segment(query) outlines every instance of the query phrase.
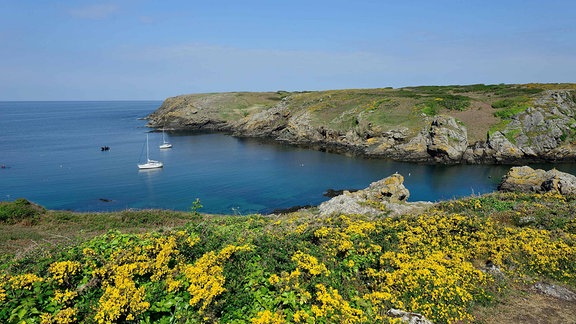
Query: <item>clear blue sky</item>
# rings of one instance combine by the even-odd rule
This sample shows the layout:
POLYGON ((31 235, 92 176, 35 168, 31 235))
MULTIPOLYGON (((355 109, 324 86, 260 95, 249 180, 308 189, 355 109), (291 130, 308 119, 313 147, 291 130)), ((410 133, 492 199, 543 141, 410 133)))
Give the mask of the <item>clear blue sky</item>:
POLYGON ((99 100, 162 99, 179 94, 234 91, 289 91, 486 83, 576 82, 576 0, 395 0, 332 0, 328 1, 276 0, 123 0, 101 1, 71 0, 0 0, 0 100, 99 100))

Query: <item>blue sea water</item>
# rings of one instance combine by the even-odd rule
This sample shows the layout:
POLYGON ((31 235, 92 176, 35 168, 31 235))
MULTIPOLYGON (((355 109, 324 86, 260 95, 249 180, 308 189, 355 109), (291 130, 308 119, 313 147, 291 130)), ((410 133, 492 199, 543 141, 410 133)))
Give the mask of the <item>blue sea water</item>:
MULTIPOLYGON (((231 214, 266 213, 278 208, 286 208, 298 205, 316 205, 328 199, 322 194, 328 189, 363 189, 373 182, 397 172, 405 176, 405 185, 411 193, 409 201, 437 201, 493 191, 509 166, 434 166, 358 158, 282 145, 260 140, 238 138, 221 134, 166 133, 167 140, 173 144, 173 149, 161 150, 157 147, 162 142, 162 134, 146 127, 146 121, 141 119, 160 107, 161 101, 97 101, 93 102, 0 102, 0 200, 12 200, 23 197, 51 209, 82 211, 109 211, 129 209, 161 208, 188 211, 197 197, 203 205, 201 212, 231 214), (149 133, 150 157, 164 162, 164 168, 144 171, 138 170, 137 163, 142 161, 147 132, 149 133), (110 146, 110 151, 101 151, 101 146, 110 146)), ((573 171, 574 165, 562 165, 557 168, 573 171)))

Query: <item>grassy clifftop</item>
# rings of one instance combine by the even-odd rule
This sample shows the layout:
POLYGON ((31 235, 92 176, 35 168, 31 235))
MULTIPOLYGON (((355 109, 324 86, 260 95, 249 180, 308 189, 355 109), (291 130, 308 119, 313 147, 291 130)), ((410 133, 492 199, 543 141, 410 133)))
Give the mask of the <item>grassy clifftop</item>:
POLYGON ((163 123, 178 127, 174 122, 181 118, 201 113, 221 122, 233 122, 269 109, 283 100, 287 100, 292 115, 307 111, 311 116, 311 126, 325 126, 342 132, 357 126, 371 124, 383 132, 404 125, 415 132, 423 126, 423 116, 432 116, 440 114, 455 116, 465 124, 469 131, 469 141, 486 140, 486 132, 502 127, 502 122, 514 114, 527 107, 538 94, 545 90, 554 90, 561 89, 576 90, 576 84, 557 84, 487 85, 479 84, 460 86, 423 86, 394 89, 390 88, 289 92, 284 91, 270 92, 244 92, 197 94, 179 96, 167 99, 159 111, 151 115, 152 125, 161 127, 163 123))
POLYGON ((199 129, 228 131, 240 136, 266 137, 287 143, 325 149, 352 152, 362 155, 405 161, 440 163, 512 163, 572 161, 576 156, 576 122, 573 117, 576 111, 576 84, 526 84, 514 85, 426 86, 399 88, 331 90, 307 92, 288 92, 282 91, 262 93, 246 92, 185 95, 166 99, 162 106, 149 117, 149 127, 168 127, 174 130, 194 130, 199 129))
POLYGON ((544 295, 542 287, 576 288, 576 238, 575 197, 552 194, 495 193, 436 204, 424 213, 399 217, 365 217, 354 215, 334 215, 321 218, 314 209, 283 215, 210 216, 198 214, 198 202, 190 212, 149 211, 91 214, 35 209, 33 213, 22 213, 23 217, 0 222, 0 229, 11 236, 1 236, 4 257, 0 279, 0 322, 43 322, 47 323, 136 321, 147 323, 200 322, 241 323, 353 323, 398 322, 386 314, 391 308, 420 313, 436 323, 472 322, 491 323, 513 322, 536 323, 574 322, 574 301, 544 295), (43 247, 46 241, 55 243, 51 248, 43 247), (19 249, 8 248, 19 241, 19 249))

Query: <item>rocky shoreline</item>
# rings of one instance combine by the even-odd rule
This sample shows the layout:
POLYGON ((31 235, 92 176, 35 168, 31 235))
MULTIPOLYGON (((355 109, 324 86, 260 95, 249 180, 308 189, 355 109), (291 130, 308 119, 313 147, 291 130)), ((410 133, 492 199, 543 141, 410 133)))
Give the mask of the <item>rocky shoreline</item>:
MULTIPOLYGON (((435 115, 417 114, 412 113, 394 125, 386 124, 386 113, 398 114, 400 110, 394 111, 383 104, 375 105, 374 109, 366 111, 366 103, 332 113, 337 102, 326 104, 321 100, 330 96, 323 93, 285 94, 277 98, 273 96, 277 93, 267 93, 268 98, 252 101, 239 106, 233 101, 249 94, 230 93, 180 96, 166 99, 159 109, 147 117, 149 127, 164 127, 173 131, 188 131, 193 130, 226 132, 234 136, 264 138, 287 144, 302 146, 316 150, 409 162, 449 164, 507 164, 518 165, 534 163, 570 163, 576 161, 576 95, 574 90, 555 89, 542 91, 530 97, 527 106, 499 121, 479 126, 474 124, 474 119, 466 124, 456 117, 467 113, 475 114, 482 109, 488 114, 494 114, 495 109, 480 101, 474 103, 468 112, 462 112, 458 115, 447 109, 435 115), (485 132, 486 139, 470 139, 469 129, 475 127, 486 127, 475 132, 485 132), (381 113, 383 122, 372 118, 374 113, 381 113)), ((406 105, 405 110, 413 110, 420 105, 417 100, 407 101, 393 97, 396 92, 382 92, 383 98, 398 105, 406 105)))
MULTIPOLYGON (((366 188, 361 190, 337 192, 331 199, 317 206, 320 216, 329 216, 333 214, 354 214, 372 216, 376 216, 384 214, 388 216, 396 216, 421 213, 434 206, 434 203, 425 201, 407 202, 411 192, 404 186, 404 177, 400 174, 393 174, 388 177, 372 183, 366 188)), ((547 171, 526 166, 512 167, 502 180, 497 191, 524 193, 548 193, 564 195, 576 195, 576 176, 553 169, 547 171)), ((294 207, 291 211, 309 208, 310 206, 294 207)))

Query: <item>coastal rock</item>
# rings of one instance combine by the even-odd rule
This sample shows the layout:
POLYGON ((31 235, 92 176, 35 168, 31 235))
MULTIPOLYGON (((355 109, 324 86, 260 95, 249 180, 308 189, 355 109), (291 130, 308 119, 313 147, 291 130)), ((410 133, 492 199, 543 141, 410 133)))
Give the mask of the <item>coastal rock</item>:
POLYGON ((576 114, 576 101, 572 90, 547 90, 534 99, 530 107, 510 117, 505 127, 488 135, 487 141, 481 145, 467 151, 465 161, 472 163, 517 163, 521 161, 544 162, 573 160, 576 155, 576 148, 574 144, 576 125, 573 118, 576 114))
POLYGON ((234 123, 235 134, 244 136, 257 137, 273 136, 274 133, 284 129, 287 127, 290 116, 290 112, 287 107, 286 101, 284 99, 283 101, 271 108, 260 112, 253 115, 248 118, 242 118, 234 123))
POLYGON ((405 322, 409 324, 432 324, 434 323, 425 318, 422 314, 395 309, 393 309, 393 308, 388 310, 386 314, 391 317, 396 318, 398 318, 405 322))
POLYGON ((467 134, 466 127, 458 123, 455 118, 448 116, 436 116, 430 125, 427 140, 427 151, 436 162, 449 163, 460 162, 468 146, 467 134))
POLYGON ((576 176, 554 169, 547 171, 539 169, 533 169, 528 166, 524 166, 520 167, 512 167, 509 171, 503 178, 501 183, 498 188, 500 191, 533 192, 539 193, 548 192, 558 193, 564 195, 576 193, 576 176))
POLYGON ((410 195, 408 190, 403 184, 404 179, 402 175, 398 174, 394 174, 389 177, 372 183, 368 188, 354 192, 345 191, 342 195, 337 196, 323 203, 318 207, 321 215, 325 216, 342 213, 347 214, 380 215, 384 214, 389 215, 401 215, 423 210, 431 206, 433 203, 425 202, 418 202, 410 203, 406 201, 410 195))
POLYGON ((523 158, 523 152, 507 138, 503 132, 496 132, 489 137, 488 144, 488 150, 485 152, 490 155, 495 162, 500 163, 509 163, 507 162, 518 160, 523 158))
POLYGON ((404 177, 399 174, 394 174, 386 178, 372 183, 371 183, 369 187, 363 191, 360 195, 367 200, 376 200, 387 199, 387 201, 395 203, 402 202, 406 201, 409 197, 410 194, 407 188, 403 185, 404 177))
POLYGON ((543 294, 557 298, 563 300, 572 302, 576 302, 576 293, 564 287, 552 284, 542 283, 544 282, 539 282, 534 285, 534 289, 539 292, 543 294))
POLYGON ((546 172, 544 180, 541 186, 543 191, 550 192, 548 191, 558 193, 564 195, 569 195, 576 194, 576 176, 556 170, 557 169, 553 169, 546 172))
POLYGON ((222 102, 229 100, 230 94, 219 94, 217 95, 196 97, 186 96, 179 96, 166 99, 162 104, 160 108, 147 117, 149 121, 149 126, 176 129, 212 130, 219 131, 230 130, 230 126, 218 111, 222 102))

